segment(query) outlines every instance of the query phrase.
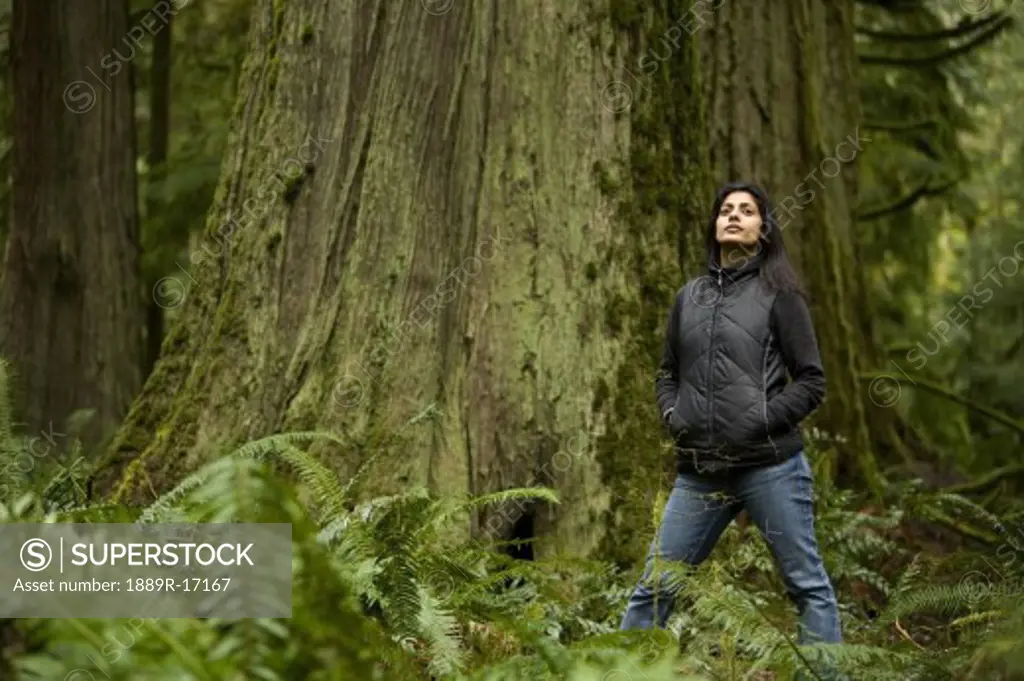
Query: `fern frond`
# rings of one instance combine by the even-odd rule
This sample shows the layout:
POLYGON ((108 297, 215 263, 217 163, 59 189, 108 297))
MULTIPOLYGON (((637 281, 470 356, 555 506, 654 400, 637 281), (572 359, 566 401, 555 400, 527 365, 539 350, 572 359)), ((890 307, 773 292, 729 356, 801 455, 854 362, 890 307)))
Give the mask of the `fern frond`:
POLYGON ((210 467, 203 467, 187 476, 172 489, 159 497, 144 510, 136 522, 142 524, 166 522, 165 518, 173 514, 177 514, 176 506, 190 493, 206 482, 211 472, 210 467))
POLYGON ((434 531, 456 516, 484 506, 523 502, 531 502, 540 500, 555 504, 560 503, 557 493, 546 487, 532 487, 530 488, 512 488, 471 497, 443 497, 435 502, 428 514, 429 518, 423 525, 422 532, 434 531))
POLYGON ((899 599, 916 588, 918 580, 921 574, 920 554, 915 554, 910 562, 901 574, 896 584, 893 588, 890 594, 890 599, 899 599))
POLYGON ((420 585, 419 592, 420 610, 417 617, 419 633, 428 644, 430 656, 429 668, 436 677, 453 673, 463 665, 462 644, 458 622, 454 615, 437 600, 427 589, 420 585))
POLYGON ((517 501, 540 500, 555 504, 560 503, 557 493, 552 489, 545 487, 532 487, 528 488, 513 488, 480 495, 466 499, 463 503, 465 509, 472 509, 487 505, 500 504, 517 501))
POLYGON ((298 431, 267 436, 254 441, 249 442, 233 451, 230 455, 235 457, 246 458, 264 459, 270 455, 283 451, 287 447, 293 447, 300 444, 320 439, 330 441, 343 446, 348 444, 342 437, 327 431, 298 431))
POLYGON ((998 620, 1005 616, 1005 611, 998 609, 970 614, 953 620, 949 625, 951 628, 966 627, 981 623, 986 623, 998 620))
POLYGON ((309 488, 314 497, 314 502, 319 511, 317 517, 319 522, 341 515, 344 511, 345 493, 340 484, 337 474, 326 467, 311 455, 289 444, 284 444, 281 448, 281 458, 297 472, 300 478, 309 488))
POLYGON ((975 520, 980 525, 998 531, 1004 528, 1003 524, 998 517, 963 495, 950 493, 938 493, 933 498, 934 502, 955 512, 960 516, 975 520))
MULTIPOLYGON (((901 672, 914 667, 919 661, 914 655, 897 652, 893 650, 877 646, 848 643, 841 644, 819 644, 798 646, 799 652, 809 664, 820 669, 826 666, 830 666, 841 672, 851 672, 861 674, 868 670, 872 670, 872 677, 877 678, 885 674, 893 674, 892 679, 905 679, 901 672)), ((796 669, 802 666, 802 661, 798 659, 793 650, 780 647, 773 656, 773 663, 796 669)))
POLYGON ((970 608, 993 603, 1006 596, 1013 594, 1013 586, 1002 584, 979 583, 966 586, 962 584, 954 585, 936 585, 905 593, 890 603, 879 619, 884 622, 888 623, 915 613, 928 612, 947 615, 970 608))
POLYGON ((106 523, 129 522, 134 520, 135 512, 131 508, 121 504, 97 504, 93 505, 79 505, 57 511, 55 517, 55 522, 78 523, 106 523))

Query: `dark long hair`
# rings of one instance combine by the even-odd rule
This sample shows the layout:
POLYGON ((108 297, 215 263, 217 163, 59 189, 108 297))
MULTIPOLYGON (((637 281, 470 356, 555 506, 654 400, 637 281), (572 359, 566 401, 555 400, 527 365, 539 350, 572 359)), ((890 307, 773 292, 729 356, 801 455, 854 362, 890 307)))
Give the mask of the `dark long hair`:
POLYGON ((709 265, 719 263, 720 253, 716 225, 718 215, 727 196, 733 192, 742 191, 750 193, 754 198, 763 221, 757 256, 760 262, 760 278, 769 290, 780 292, 794 292, 806 297, 806 293, 786 251, 782 231, 772 213, 771 202, 766 192, 755 184, 743 182, 731 182, 724 185, 718 190, 706 231, 706 243, 709 265))

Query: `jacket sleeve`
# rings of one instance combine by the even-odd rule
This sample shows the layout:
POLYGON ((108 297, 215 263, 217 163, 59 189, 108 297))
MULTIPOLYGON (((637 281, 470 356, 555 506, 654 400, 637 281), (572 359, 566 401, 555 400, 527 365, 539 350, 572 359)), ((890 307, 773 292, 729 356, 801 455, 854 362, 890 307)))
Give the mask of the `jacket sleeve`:
POLYGON ((771 313, 772 332, 778 340, 782 358, 791 379, 785 388, 766 404, 767 426, 769 433, 780 432, 796 426, 824 401, 826 387, 825 376, 809 308, 801 295, 796 293, 787 293, 776 296, 771 313))
POLYGON ((677 355, 679 330, 680 310, 682 296, 681 292, 676 295, 668 320, 663 342, 662 357, 655 380, 656 397, 659 410, 659 418, 663 418, 666 411, 673 406, 678 391, 679 379, 679 359, 677 355))

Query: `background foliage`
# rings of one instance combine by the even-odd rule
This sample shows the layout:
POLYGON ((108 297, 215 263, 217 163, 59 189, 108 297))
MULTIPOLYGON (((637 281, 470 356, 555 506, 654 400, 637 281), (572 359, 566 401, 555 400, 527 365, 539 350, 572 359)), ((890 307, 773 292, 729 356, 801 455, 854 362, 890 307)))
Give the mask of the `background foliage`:
MULTIPOLYGON (((858 246, 868 282, 873 335, 886 352, 887 399, 914 429, 904 461, 892 461, 884 507, 839 486, 818 466, 818 529, 829 572, 837 586, 847 642, 839 647, 800 648, 793 641, 795 616, 755 527, 732 524, 704 566, 679 573, 680 601, 667 632, 617 632, 618 621, 640 569, 564 556, 544 561, 517 560, 506 544, 451 543, 468 512, 502 501, 558 500, 549 489, 512 490, 477 499, 438 498, 416 488, 396 497, 358 499, 358 476, 343 486, 308 450, 309 446, 344 449, 349 443, 327 432, 285 434, 252 442, 195 474, 147 510, 86 505, 86 472, 73 421, 64 428, 72 444, 58 457, 34 457, 12 411, 16 380, 5 367, 0 382, 1 513, 4 522, 125 521, 187 518, 192 521, 291 522, 297 559, 292 620, 23 620, 1 630, 10 671, 25 679, 60 679, 81 668, 96 678, 158 680, 414 678, 626 680, 786 678, 816 656, 830 654, 851 679, 1024 679, 1023 526, 1019 496, 1022 460, 1020 406, 1024 401, 1024 277, 1008 259, 1024 252, 1019 192, 1024 183, 1024 124, 1017 109, 1024 96, 1024 36, 1015 3, 935 2, 861 2, 857 12, 863 126, 872 139, 861 159, 858 246), (958 306, 971 293, 979 305, 968 318, 958 306), (977 295, 987 281, 991 297, 977 295)), ((187 264, 190 241, 204 224, 219 175, 247 43, 249 4, 240 0, 200 0, 176 17, 172 47, 172 102, 166 163, 150 168, 144 142, 138 157, 144 280, 147 286, 187 264)), ((0 87, 0 239, 7 232, 10 209, 11 86, 5 67, 0 87)), ((150 140, 151 48, 135 59, 138 140, 150 140)), ((10 1, 0 3, 0 57, 9 59, 10 1)), ((136 0, 132 10, 144 13, 151 5, 136 0)), ((664 498, 652 510, 652 532, 664 498)))

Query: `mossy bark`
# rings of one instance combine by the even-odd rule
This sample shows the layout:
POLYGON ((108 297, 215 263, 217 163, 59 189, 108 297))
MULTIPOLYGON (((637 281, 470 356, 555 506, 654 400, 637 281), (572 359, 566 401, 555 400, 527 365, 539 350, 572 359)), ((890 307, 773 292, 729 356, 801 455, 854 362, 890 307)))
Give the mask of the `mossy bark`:
POLYGON ((598 440, 598 455, 613 504, 607 515, 600 555, 628 567, 646 552, 674 475, 675 456, 658 423, 654 394, 654 374, 659 361, 668 313, 677 290, 705 266, 703 227, 713 199, 707 138, 707 118, 699 49, 699 14, 692 7, 668 0, 615 0, 611 6, 613 26, 625 39, 617 43, 615 55, 624 61, 616 94, 627 93, 631 137, 628 157, 612 172, 600 169, 612 178, 601 185, 606 194, 617 198, 622 229, 629 236, 623 254, 633 275, 632 287, 614 293, 609 300, 613 323, 625 341, 631 361, 621 363, 601 394, 611 417, 607 428, 598 440))
POLYGON ((13 101, 12 227, 5 247, 0 303, 0 352, 13 363, 18 380, 15 400, 30 436, 63 430, 67 417, 77 410, 96 410, 87 428, 77 434, 90 446, 116 430, 142 386, 143 300, 139 278, 139 242, 136 197, 134 112, 131 61, 137 48, 128 37, 128 1, 102 0, 88 3, 56 3, 16 0, 13 4, 11 32, 13 101))
POLYGON ((308 0, 262 0, 255 6, 243 89, 206 236, 195 252, 194 282, 153 371, 94 480, 95 491, 122 502, 144 503, 231 446, 280 430, 323 429, 346 434, 351 447, 317 450, 345 478, 374 456, 363 494, 382 494, 422 484, 440 493, 479 493, 536 483, 556 487, 563 502, 554 508, 503 508, 477 519, 476 530, 505 536, 523 513, 534 513, 539 553, 568 549, 587 554, 606 536, 606 512, 631 478, 649 479, 668 462, 653 408, 654 350, 679 274, 678 235, 697 198, 707 196, 698 132, 684 127, 682 116, 700 101, 697 90, 672 79, 694 75, 692 60, 651 80, 658 109, 639 104, 634 114, 607 105, 605 85, 617 80, 640 24, 625 26, 605 4, 567 6, 561 2, 325 3, 308 0), (405 425, 431 404, 437 416, 405 425))
POLYGON ((717 8, 705 42, 710 78, 708 85, 711 127, 711 152, 717 180, 751 180, 765 187, 775 202, 774 214, 782 228, 788 249, 811 295, 811 307, 827 376, 827 398, 813 422, 846 441, 839 443, 840 462, 854 462, 854 472, 877 492, 881 486, 873 450, 891 434, 888 421, 867 418, 871 406, 857 375, 874 362, 875 350, 865 315, 864 290, 856 247, 857 159, 869 143, 859 128, 860 112, 855 75, 853 0, 784 0, 768 3, 757 0, 735 0, 717 8))

